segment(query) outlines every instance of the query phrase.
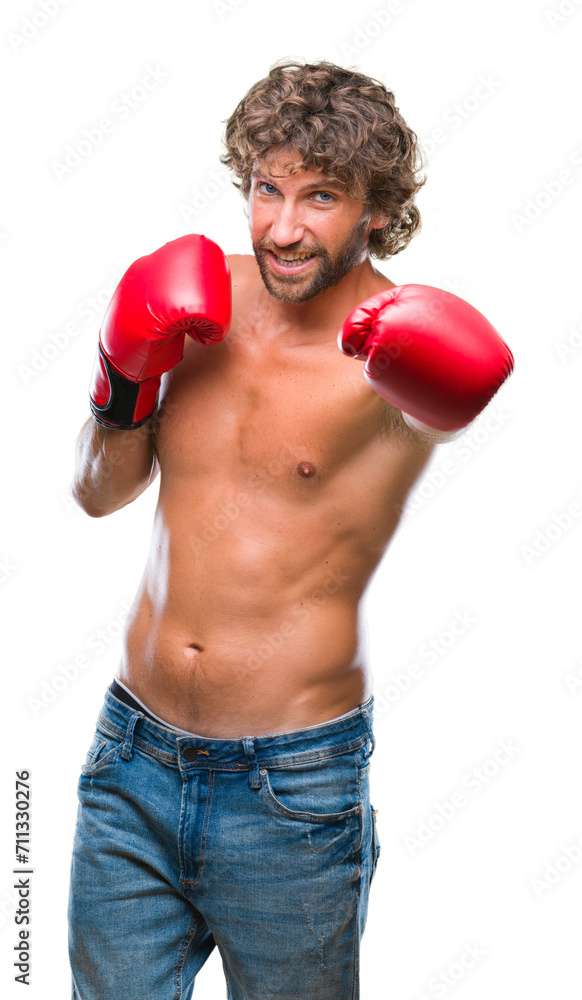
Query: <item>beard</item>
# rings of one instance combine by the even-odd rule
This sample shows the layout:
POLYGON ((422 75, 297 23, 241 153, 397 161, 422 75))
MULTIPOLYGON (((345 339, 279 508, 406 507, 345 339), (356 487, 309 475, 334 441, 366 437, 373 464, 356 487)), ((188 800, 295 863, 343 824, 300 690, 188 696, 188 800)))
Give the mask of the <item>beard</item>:
POLYGON ((299 303, 309 301, 326 289, 335 285, 360 262, 367 243, 367 226, 369 219, 364 215, 352 228, 337 252, 333 257, 324 247, 317 246, 306 248, 306 252, 311 251, 315 256, 314 273, 279 275, 272 271, 267 260, 268 247, 261 241, 253 242, 253 249, 264 284, 271 295, 281 301, 299 303))

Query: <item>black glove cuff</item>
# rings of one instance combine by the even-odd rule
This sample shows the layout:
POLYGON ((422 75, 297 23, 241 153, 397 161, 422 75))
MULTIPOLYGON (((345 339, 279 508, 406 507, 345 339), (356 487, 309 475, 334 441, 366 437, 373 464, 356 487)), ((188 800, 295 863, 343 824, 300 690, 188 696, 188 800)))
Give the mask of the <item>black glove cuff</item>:
POLYGON ((103 426, 115 429, 134 429, 144 424, 152 415, 156 407, 144 418, 138 421, 132 419, 135 413, 138 397, 142 383, 136 383, 122 375, 113 367, 99 342, 99 353, 108 378, 110 389, 109 401, 105 405, 99 406, 90 395, 90 406, 94 419, 103 426))

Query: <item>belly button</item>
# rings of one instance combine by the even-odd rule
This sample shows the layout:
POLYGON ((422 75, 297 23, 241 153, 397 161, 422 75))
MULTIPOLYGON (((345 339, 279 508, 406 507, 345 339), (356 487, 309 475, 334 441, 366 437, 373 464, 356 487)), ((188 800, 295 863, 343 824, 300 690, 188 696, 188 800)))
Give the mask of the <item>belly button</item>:
POLYGON ((199 645, 195 643, 191 643, 193 644, 189 644, 189 648, 197 652, 201 652, 203 648, 199 645))
POLYGON ((316 474, 316 469, 314 465, 310 462, 306 461, 301 461, 297 466, 297 470, 299 474, 307 478, 311 477, 316 474))

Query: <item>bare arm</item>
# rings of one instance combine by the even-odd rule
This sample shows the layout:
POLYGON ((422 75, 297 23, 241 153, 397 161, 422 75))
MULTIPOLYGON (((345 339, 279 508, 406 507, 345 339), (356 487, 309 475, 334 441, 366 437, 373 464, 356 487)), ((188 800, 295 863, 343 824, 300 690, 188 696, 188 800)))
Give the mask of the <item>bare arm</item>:
POLYGON ((159 470, 154 439, 157 420, 157 410, 142 426, 131 430, 109 429, 100 424, 91 416, 82 427, 76 442, 76 459, 75 472, 70 488, 71 494, 80 507, 91 517, 101 517, 120 509, 138 497, 155 478, 159 470))

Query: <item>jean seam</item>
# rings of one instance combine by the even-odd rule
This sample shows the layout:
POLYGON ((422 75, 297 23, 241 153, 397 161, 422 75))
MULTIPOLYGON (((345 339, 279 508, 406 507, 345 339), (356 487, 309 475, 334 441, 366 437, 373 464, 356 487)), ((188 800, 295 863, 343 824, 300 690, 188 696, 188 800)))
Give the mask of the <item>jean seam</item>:
POLYGON ((362 811, 361 795, 358 784, 359 804, 348 810, 338 813, 318 814, 314 813, 290 810, 276 798, 271 788, 267 772, 267 776, 261 775, 263 790, 268 800, 279 814, 291 819, 299 821, 326 823, 342 822, 358 814, 362 811))
MULTIPOLYGON (((332 747, 324 751, 306 751, 302 753, 291 755, 282 754, 276 757, 258 761, 260 766, 282 767, 299 763, 330 759, 343 753, 360 748, 368 741, 369 735, 357 738, 351 742, 332 747)), ((135 735, 131 744, 136 748, 164 763, 177 766, 177 753, 167 753, 144 741, 135 735)), ((114 738, 125 739, 125 730, 121 730, 100 715, 98 721, 103 731, 114 738)), ((214 762, 217 770, 247 771, 249 765, 223 762, 214 762)), ((208 766, 206 762, 192 762, 192 766, 183 770, 199 770, 208 766)))
POLYGON ((122 746, 115 748, 113 748, 105 755, 97 760, 95 764, 84 764, 81 768, 81 774, 85 776, 91 776, 104 767, 118 759, 121 754, 122 746))
POLYGON ((188 934, 184 940, 181 949, 176 968, 174 980, 175 984, 175 1000, 180 1000, 183 990, 183 984, 182 979, 184 966, 188 950, 197 931, 199 919, 199 915, 197 912, 193 917, 188 934))
POLYGON ((378 811, 370 803, 372 814, 372 827, 373 849, 372 865, 370 883, 370 885, 376 872, 380 851, 380 846, 377 825, 377 819, 376 819, 378 811))
POLYGON ((351 1000, 356 1000, 356 991, 358 990, 359 978, 359 946, 360 942, 359 933, 359 912, 361 903, 360 888, 362 869, 362 855, 364 812, 362 797, 361 778, 361 772, 358 767, 358 790, 360 802, 360 809, 359 830, 360 834, 357 852, 358 877, 355 882, 356 900, 356 916, 354 922, 353 956, 352 967, 352 993, 351 1000))
POLYGON ((360 737, 350 743, 332 747, 325 751, 307 751, 301 754, 297 754, 293 756, 281 756, 258 761, 263 766, 274 767, 278 766, 283 767, 297 763, 307 763, 331 759, 342 754, 359 749, 366 741, 369 737, 360 737))
MULTIPOLYGON (((177 765, 177 754, 162 751, 152 745, 143 741, 134 735, 132 746, 165 763, 177 765)), ((124 739, 125 735, 125 730, 121 730, 107 720, 100 716, 98 724, 104 732, 114 738, 124 739)))
MULTIPOLYGON (((362 852, 364 813, 364 804, 362 792, 362 778, 366 773, 366 769, 361 769, 359 761, 358 763, 358 791, 360 806, 360 836, 358 848, 358 864, 360 876, 361 876, 361 865, 362 860, 361 856, 362 852)), ((359 897, 359 878, 358 880, 358 899, 359 897)))
MULTIPOLYGON (((201 855, 199 863, 199 870, 195 879, 185 879, 179 878, 180 885, 194 886, 199 881, 203 874, 209 821, 215 787, 214 772, 211 771, 209 778, 210 785, 209 790, 209 794, 206 799, 205 812, 201 828, 200 843, 200 847, 201 855)), ((181 852, 181 843, 179 846, 179 855, 184 854, 184 868, 185 866, 185 852, 181 852)))

